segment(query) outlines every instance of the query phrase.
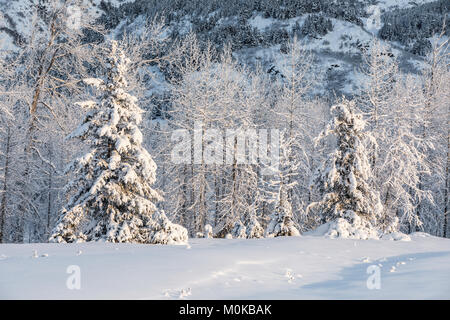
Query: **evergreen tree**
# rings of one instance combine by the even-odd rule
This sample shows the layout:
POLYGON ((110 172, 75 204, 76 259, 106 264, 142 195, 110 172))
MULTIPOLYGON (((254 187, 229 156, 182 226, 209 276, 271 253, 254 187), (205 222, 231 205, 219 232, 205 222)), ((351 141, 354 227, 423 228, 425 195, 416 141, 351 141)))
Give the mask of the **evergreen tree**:
MULTIPOLYGON (((267 237, 286 236, 296 236, 300 235, 297 224, 295 223, 293 213, 293 207, 291 204, 292 197, 289 197, 297 183, 292 177, 297 175, 299 166, 299 162, 293 155, 294 151, 292 147, 294 145, 284 132, 280 137, 279 141, 280 145, 279 147, 280 151, 278 167, 276 170, 274 179, 270 183, 271 187, 275 188, 274 196, 275 200, 275 206, 274 210, 270 216, 270 221, 265 232, 267 237)), ((276 147, 274 144, 272 147, 276 147)))
POLYGON ((126 77, 130 60, 126 58, 116 41, 112 41, 108 44, 107 71, 106 83, 99 79, 86 79, 85 83, 94 85, 104 93, 100 102, 88 101, 79 104, 89 109, 81 125, 69 136, 89 142, 90 150, 83 156, 74 161, 70 169, 74 170, 75 178, 68 186, 68 191, 74 191, 74 195, 69 201, 67 208, 62 210, 61 216, 49 241, 58 242, 93 241, 100 240, 111 242, 163 243, 168 244, 188 241, 186 229, 169 221, 164 212, 157 209, 155 202, 162 200, 161 196, 151 186, 156 180, 156 165, 150 155, 142 146, 142 135, 138 127, 143 111, 138 107, 136 98, 127 93, 127 82, 126 77))
POLYGON ((232 230, 231 229, 231 234, 233 238, 246 238, 246 228, 244 224, 243 224, 241 220, 237 220, 234 224, 232 230))
POLYGON ((246 234, 247 238, 251 239, 252 238, 263 238, 264 236, 264 230, 261 226, 256 216, 256 213, 249 215, 248 222, 247 220, 246 234))
POLYGON ((369 238, 380 236, 376 230, 382 211, 382 205, 379 198, 379 194, 371 186, 373 178, 368 158, 368 153, 363 143, 372 137, 368 133, 364 132, 365 122, 360 115, 354 113, 351 103, 345 101, 340 104, 333 106, 331 110, 333 117, 328 125, 318 138, 320 140, 330 135, 335 136, 337 145, 336 149, 329 157, 317 174, 314 180, 323 196, 319 202, 312 203, 307 210, 314 208, 319 210, 323 223, 330 222, 329 236, 336 237, 369 238))
POLYGON ((243 215, 243 223, 240 219, 235 222, 231 231, 232 238, 246 238, 250 239, 255 238, 264 238, 264 230, 261 226, 257 218, 256 213, 254 209, 250 208, 248 212, 243 215))
POLYGON ((294 222, 293 218, 292 207, 288 200, 287 194, 283 185, 280 187, 279 194, 277 203, 275 210, 271 216, 271 221, 270 221, 266 231, 266 237, 289 236, 299 236, 300 234, 294 222))

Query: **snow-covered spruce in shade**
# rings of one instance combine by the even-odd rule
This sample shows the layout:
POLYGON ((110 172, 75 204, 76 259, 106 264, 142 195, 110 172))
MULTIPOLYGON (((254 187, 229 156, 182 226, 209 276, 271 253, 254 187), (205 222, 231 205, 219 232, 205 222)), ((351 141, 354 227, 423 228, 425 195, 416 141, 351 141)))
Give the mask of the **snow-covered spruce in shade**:
POLYGON ((318 202, 312 203, 307 210, 317 210, 323 223, 328 223, 329 227, 327 235, 331 237, 356 238, 361 239, 378 238, 380 234, 377 226, 383 210, 378 193, 372 186, 373 177, 364 142, 370 139, 370 134, 364 131, 365 123, 360 114, 354 114, 354 104, 345 100, 340 104, 331 107, 332 118, 324 131, 319 135, 318 141, 332 134, 336 139, 336 150, 330 154, 324 164, 317 172, 313 182, 317 186, 323 198, 318 202))
MULTIPOLYGON (((299 229, 294 220, 293 215, 293 201, 295 188, 298 183, 293 178, 298 175, 300 159, 295 155, 299 150, 298 145, 293 141, 301 139, 298 135, 297 137, 286 135, 286 131, 280 135, 279 160, 278 167, 275 172, 274 178, 268 183, 275 189, 272 193, 275 199, 275 207, 270 215, 270 221, 266 230, 266 237, 289 236, 300 236, 299 229)), ((292 110, 292 114, 296 110, 292 110)), ((270 147, 276 147, 275 145, 270 147)))
POLYGON ((246 235, 248 239, 257 238, 263 238, 264 236, 264 230, 260 224, 256 216, 257 215, 251 215, 248 220, 246 228, 246 235))
POLYGON ((294 222, 293 217, 292 207, 288 200, 287 193, 284 187, 280 186, 279 193, 277 203, 278 203, 274 211, 271 216, 271 219, 267 227, 266 232, 266 237, 289 236, 299 236, 300 233, 296 227, 294 222))
POLYGON ((252 214, 248 214, 248 217, 246 218, 244 224, 241 220, 237 220, 233 226, 231 233, 233 238, 245 238, 249 239, 256 238, 264 238, 264 230, 261 226, 256 217, 256 215, 252 214))
POLYGON ((138 107, 136 98, 126 92, 127 88, 126 76, 130 62, 114 40, 108 44, 107 73, 106 82, 99 79, 90 79, 85 82, 96 87, 104 94, 99 102, 90 101, 79 104, 89 110, 81 124, 69 137, 80 139, 90 144, 90 151, 74 161, 69 170, 74 170, 76 178, 66 187, 72 196, 62 213, 50 239, 51 242, 71 242, 94 241, 148 243, 157 244, 172 244, 187 242, 187 229, 170 221, 163 211, 159 211, 154 203, 163 199, 151 186, 156 180, 156 165, 149 153, 142 146, 142 135, 138 127, 143 111, 138 107))
POLYGON ((246 228, 244 224, 243 224, 241 220, 237 220, 234 224, 232 230, 231 229, 231 234, 233 238, 246 238, 246 228))

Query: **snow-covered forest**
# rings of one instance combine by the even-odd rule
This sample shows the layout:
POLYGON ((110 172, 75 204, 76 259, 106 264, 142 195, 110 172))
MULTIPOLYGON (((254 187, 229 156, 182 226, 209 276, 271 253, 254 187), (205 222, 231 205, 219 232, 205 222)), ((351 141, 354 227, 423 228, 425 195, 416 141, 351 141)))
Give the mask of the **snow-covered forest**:
MULTIPOLYGON (((448 299, 450 295, 450 228, 449 224, 450 152, 450 1, 443 0, 0 0, 0 299, 448 299)), ((220 311, 182 303, 182 308, 166 308, 165 315, 220 316, 220 311)))
POLYGON ((185 243, 190 238, 257 238, 299 235, 326 227, 327 236, 360 239, 397 238, 418 231, 441 237, 450 237, 449 217, 450 111, 449 1, 340 1, 338 6, 333 0, 293 1, 288 0, 180 1, 100 1, 65 0, 1 1, 0 11, 0 243, 108 241, 143 243, 185 243))

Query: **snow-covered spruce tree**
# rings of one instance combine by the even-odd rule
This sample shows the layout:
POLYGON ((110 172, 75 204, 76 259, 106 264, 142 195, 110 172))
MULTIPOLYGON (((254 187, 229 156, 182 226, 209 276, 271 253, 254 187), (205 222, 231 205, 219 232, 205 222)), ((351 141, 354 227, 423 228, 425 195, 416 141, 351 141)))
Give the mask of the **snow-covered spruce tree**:
POLYGON ((75 161, 71 167, 75 174, 75 178, 68 186, 68 191, 76 191, 67 205, 67 209, 63 209, 59 220, 49 241, 57 242, 96 241, 165 244, 183 243, 187 241, 187 230, 181 226, 171 223, 163 212, 157 209, 155 202, 162 200, 158 192, 151 187, 155 180, 156 165, 150 155, 142 146, 142 135, 138 127, 143 111, 138 107, 136 98, 128 93, 126 76, 129 62, 115 40, 108 43, 107 70, 106 82, 99 79, 86 79, 85 83, 94 85, 104 93, 99 103, 90 101, 79 104, 90 109, 82 123, 70 136, 89 142, 90 151, 75 161))
MULTIPOLYGON (((280 154, 278 166, 275 173, 275 178, 269 183, 275 190, 274 194, 275 202, 275 207, 270 217, 270 221, 265 232, 267 237, 288 236, 300 236, 297 225, 294 220, 293 211, 289 195, 289 192, 297 185, 297 181, 293 181, 292 176, 296 176, 299 168, 299 161, 291 155, 294 151, 292 147, 293 143, 288 140, 290 140, 289 135, 286 135, 284 131, 280 138, 280 154)), ((270 147, 276 147, 274 144, 270 147)))
POLYGON ((323 132, 319 135, 318 140, 322 139, 330 135, 335 136, 337 145, 336 149, 318 171, 314 181, 323 196, 321 200, 309 205, 308 210, 315 209, 321 214, 322 222, 329 223, 329 229, 327 235, 331 237, 356 238, 363 239, 379 237, 379 233, 376 227, 382 211, 382 205, 379 198, 379 194, 371 187, 373 177, 368 159, 368 153, 363 142, 370 138, 370 134, 364 131, 365 123, 360 114, 355 114, 353 110, 353 104, 345 100, 341 104, 336 105, 331 108, 333 118, 323 132))
POLYGON ((242 216, 242 220, 238 219, 234 224, 231 230, 231 236, 234 238, 245 238, 249 239, 258 238, 264 238, 264 230, 257 218, 256 211, 255 207, 250 206, 250 207, 242 216))
POLYGON ((234 224, 232 230, 231 229, 231 234, 233 238, 246 238, 246 228, 244 224, 243 224, 241 220, 237 220, 234 224))
POLYGON ((246 231, 246 236, 248 239, 255 238, 263 238, 264 236, 264 230, 258 220, 256 216, 256 214, 251 214, 253 215, 250 215, 247 222, 246 231))
POLYGON ((289 236, 299 236, 300 234, 297 228, 293 219, 292 207, 289 203, 286 190, 281 186, 279 190, 279 194, 277 204, 274 211, 271 216, 271 221, 270 221, 266 231, 266 237, 289 236))

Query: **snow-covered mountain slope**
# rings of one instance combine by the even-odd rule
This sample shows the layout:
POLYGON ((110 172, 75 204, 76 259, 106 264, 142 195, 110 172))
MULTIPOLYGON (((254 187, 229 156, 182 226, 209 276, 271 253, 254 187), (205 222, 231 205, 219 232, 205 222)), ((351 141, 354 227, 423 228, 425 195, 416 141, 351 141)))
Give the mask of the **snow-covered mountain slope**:
POLYGON ((95 298, 146 299, 335 299, 450 299, 450 240, 428 236, 422 233, 411 234, 411 241, 330 239, 318 236, 286 237, 255 240, 192 239, 189 246, 166 246, 92 243, 63 245, 49 244, 0 244, 0 299, 91 299, 95 298), (81 289, 76 289, 78 283, 81 289))
MULTIPOLYGON (((432 35, 437 33, 443 21, 450 13, 450 5, 444 0, 378 0, 355 0, 341 1, 325 0, 297 1, 285 0, 281 6, 272 1, 236 0, 227 4, 220 1, 207 1, 199 0, 182 2, 171 0, 156 1, 148 0, 82 0, 89 9, 89 16, 104 24, 111 34, 118 35, 124 30, 145 27, 144 23, 145 19, 157 15, 165 17, 169 33, 174 37, 182 36, 192 30, 203 40, 210 40, 218 46, 231 41, 236 57, 248 64, 260 64, 270 72, 277 72, 276 65, 282 58, 283 44, 294 35, 298 35, 308 48, 316 54, 317 71, 323 76, 319 90, 330 93, 334 90, 337 95, 357 93, 364 79, 359 69, 361 62, 361 53, 368 45, 372 37, 379 37, 392 47, 391 53, 399 60, 401 69, 406 72, 417 72, 423 55, 429 47, 432 35)), ((37 4, 46 1, 32 0, 0 0, 0 47, 4 49, 13 49, 30 34, 32 18, 37 4)), ((450 30, 447 25, 447 37, 450 30)))
MULTIPOLYGON (((39 27, 39 19, 36 19, 36 15, 46 6, 49 1, 43 0, 0 0, 0 48, 3 50, 16 50, 21 41, 26 41, 31 34, 35 22, 37 21, 39 27)), ((92 20, 97 19, 105 13, 101 8, 102 0, 68 0, 69 11, 74 9, 76 4, 86 9, 83 14, 88 16, 92 20)), ((133 0, 110 0, 105 1, 115 7, 131 2, 133 0)), ((42 33, 42 30, 37 31, 42 33)))

